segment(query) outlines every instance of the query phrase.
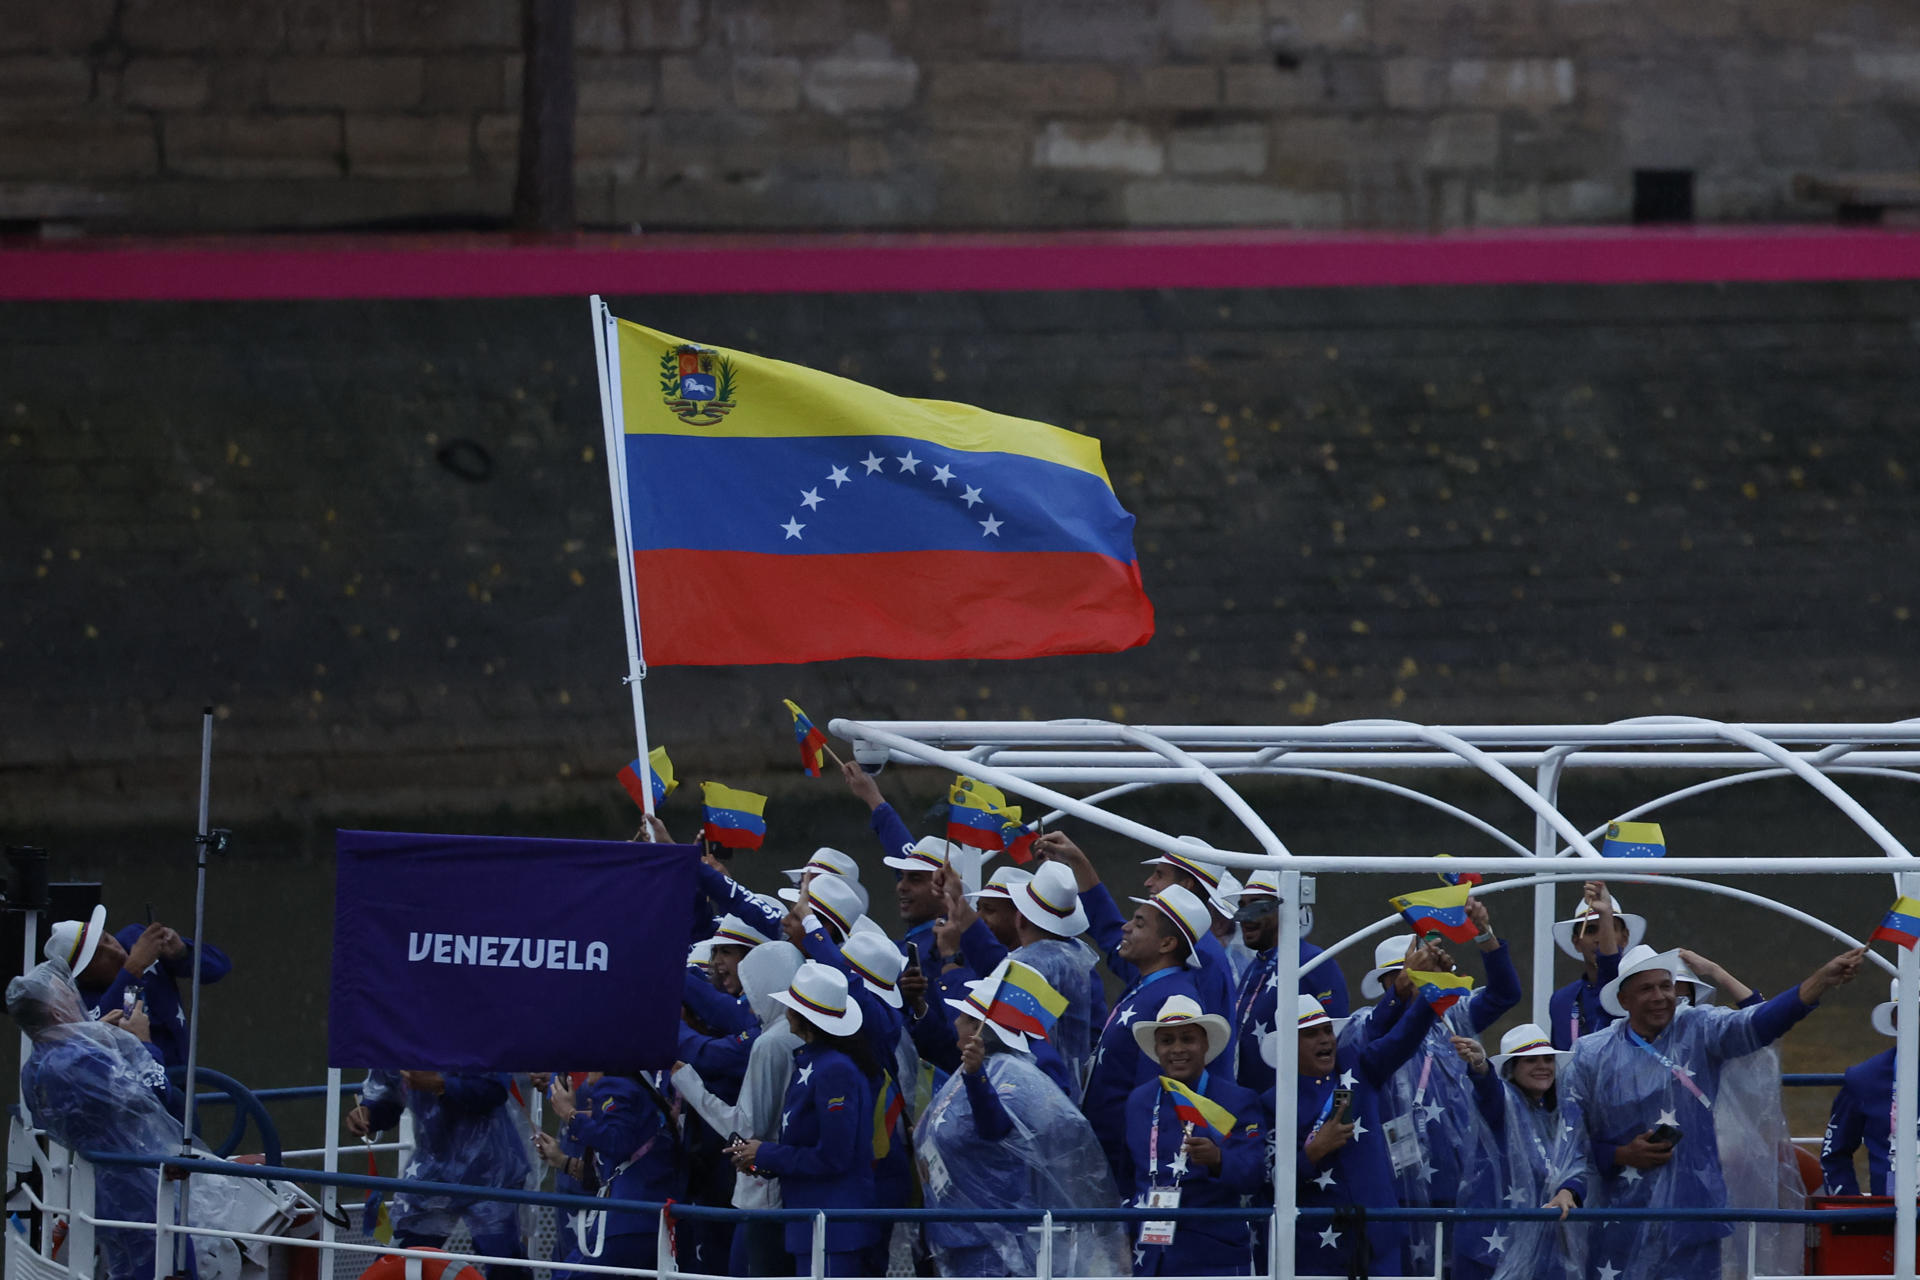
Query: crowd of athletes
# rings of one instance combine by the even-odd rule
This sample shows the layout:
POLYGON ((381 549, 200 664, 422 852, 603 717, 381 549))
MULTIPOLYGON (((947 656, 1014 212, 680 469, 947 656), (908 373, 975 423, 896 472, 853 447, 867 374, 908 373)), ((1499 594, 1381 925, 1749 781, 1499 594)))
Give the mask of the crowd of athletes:
MULTIPOLYGON (((1520 976, 1484 901, 1469 901, 1472 945, 1401 932, 1381 940, 1353 995, 1339 965, 1303 940, 1298 990, 1282 990, 1276 962, 1282 906, 1270 872, 1237 881, 1200 840, 1145 860, 1138 879, 1109 887, 1065 833, 1042 834, 1025 867, 992 863, 979 890, 966 893, 943 838, 916 838, 867 772, 845 766, 846 785, 870 810, 886 883, 864 883, 857 858, 821 847, 770 896, 734 878, 734 861, 703 858, 674 1069, 651 1076, 573 1070, 520 1078, 418 1069, 372 1072, 345 1118, 351 1135, 371 1140, 412 1115, 410 1179, 478 1188, 541 1186, 617 1200, 765 1209, 955 1210, 933 1222, 896 1223, 883 1212, 826 1222, 825 1275, 1033 1276, 1043 1249, 1055 1275, 1265 1275, 1275 1161, 1292 1161, 1298 1204, 1337 1212, 1301 1218, 1294 1242, 1298 1275, 1594 1276, 1601 1280, 1695 1280, 1745 1274, 1749 1248, 1772 1275, 1800 1269, 1803 1229, 1731 1224, 1713 1210, 1801 1206, 1809 1188, 1839 1195, 1887 1191, 1893 1050, 1847 1073, 1816 1170, 1803 1171, 1784 1127, 1776 1042, 1861 966, 1860 950, 1834 956, 1794 988, 1763 994, 1690 948, 1655 950, 1602 882, 1589 882, 1553 936, 1581 973, 1551 995, 1549 1025, 1520 1024, 1489 1045, 1479 1038, 1524 998, 1520 976), (1613 1206, 1677 1211, 1674 1220, 1456 1220, 1442 1227, 1366 1216, 1394 1206, 1534 1209, 1613 1206), (1277 1027, 1297 1023, 1297 1127, 1274 1133, 1277 1027), (1407 975, 1456 970, 1476 980, 1471 993, 1439 1013, 1407 975), (1112 1209, 1138 1209, 1134 1221, 994 1220, 1000 1210, 1112 1209), (547 1121, 536 1130, 527 1103, 538 1090, 547 1121), (1865 1146, 1870 1183, 1859 1186, 1853 1158, 1865 1146), (1239 1210, 1196 1218, 1171 1210, 1239 1210)), ((79 1127, 116 1088, 165 1098, 164 1051, 145 1018, 121 1013, 91 960, 79 978, 58 963, 82 923, 67 922, 49 945, 49 963, 8 989, 8 1009, 36 1042, 22 1080, 41 1125, 79 1127), (92 1054, 119 1083, 72 1088, 77 1058, 92 1054)), ((668 1227, 678 1270, 734 1276, 810 1275, 815 1265, 815 1223, 677 1216, 668 1227)), ((464 1224, 477 1253, 525 1257, 519 1206, 477 1196, 407 1189, 387 1206, 397 1244, 440 1247, 464 1224)), ((597 1211, 566 1215, 559 1266, 656 1266, 660 1214, 597 1211)), ((113 963, 180 964, 180 939, 164 936, 113 963)), ((145 1258, 106 1258, 110 1275, 152 1267, 145 1258)), ((671 843, 667 827, 649 815, 643 836, 671 843)), ((1892 1035, 1891 1003, 1875 1010, 1874 1027, 1892 1035)), ((494 1280, 527 1274, 495 1264, 494 1280)))

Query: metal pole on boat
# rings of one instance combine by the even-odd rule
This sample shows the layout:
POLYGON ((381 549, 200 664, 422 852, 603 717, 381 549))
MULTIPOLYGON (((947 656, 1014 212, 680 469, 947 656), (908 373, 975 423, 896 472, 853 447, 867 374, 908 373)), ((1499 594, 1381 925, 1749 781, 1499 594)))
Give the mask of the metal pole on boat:
MULTIPOLYGON (((201 995, 206 884, 209 849, 217 844, 224 846, 225 833, 214 834, 210 828, 210 782, 214 708, 204 707, 196 849, 196 882, 193 943, 193 957, 188 1028, 188 1048, 182 1128, 182 1155, 192 1155, 197 1087, 197 1047, 200 1028, 199 1001, 201 995)), ((178 1201, 181 1224, 189 1224, 190 1175, 182 1175, 178 1201)), ((184 1249, 191 1248, 192 1236, 175 1236, 175 1275, 185 1274, 184 1249)))

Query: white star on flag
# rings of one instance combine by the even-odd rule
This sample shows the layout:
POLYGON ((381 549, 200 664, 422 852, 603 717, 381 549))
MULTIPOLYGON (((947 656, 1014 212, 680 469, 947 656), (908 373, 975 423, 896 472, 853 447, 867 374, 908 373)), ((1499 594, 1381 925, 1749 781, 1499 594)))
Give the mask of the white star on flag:
POLYGON ((950 468, 943 464, 937 467, 931 478, 944 487, 954 478, 954 474, 950 468))
POLYGON ((827 479, 838 488, 850 482, 847 468, 841 467, 832 467, 827 479))
POLYGON ((909 451, 906 455, 901 456, 897 459, 902 473, 917 474, 917 466, 922 462, 909 451))
POLYGON ((801 531, 806 527, 791 516, 789 521, 780 526, 786 533, 786 538, 790 540, 801 539, 801 531))
POLYGON ((980 488, 964 486, 962 501, 970 508, 983 500, 980 488))
POLYGON ((820 496, 817 488, 804 490, 801 495, 801 505, 812 511, 824 501, 820 496))
POLYGON ((990 514, 986 520, 979 522, 984 531, 982 536, 996 536, 1003 522, 990 514))
POLYGON ((881 471, 884 459, 871 451, 868 456, 862 461, 867 470, 867 474, 873 474, 881 471))

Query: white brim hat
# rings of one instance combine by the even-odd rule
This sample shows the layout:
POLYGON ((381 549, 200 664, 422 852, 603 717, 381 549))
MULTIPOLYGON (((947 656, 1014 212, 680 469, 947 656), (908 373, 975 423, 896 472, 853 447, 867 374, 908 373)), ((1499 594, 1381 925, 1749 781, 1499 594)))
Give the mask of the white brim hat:
POLYGON ((1888 1001, 1875 1006, 1871 1014, 1871 1024, 1874 1030, 1887 1037, 1897 1037, 1896 1015, 1898 1010, 1899 992, 1899 982, 1897 978, 1890 980, 1888 1001))
POLYGON ((1525 1023, 1509 1030, 1502 1037, 1499 1054, 1491 1056, 1488 1061, 1496 1073, 1509 1061, 1518 1057, 1551 1056, 1558 1060, 1572 1055, 1570 1051, 1557 1050, 1552 1045, 1547 1032, 1536 1023, 1525 1023))
POLYGON ((923 837, 899 855, 883 857, 882 861, 886 866, 903 872, 916 871, 937 871, 946 868, 950 859, 952 846, 949 841, 938 837, 923 837))
POLYGON ((1178 842, 1192 847, 1193 852, 1164 852, 1153 858, 1143 860, 1142 866, 1166 865, 1191 877, 1201 886, 1209 905, 1218 909, 1223 915, 1232 916, 1236 904, 1222 896, 1222 878, 1227 875, 1226 866, 1205 860, 1204 852, 1212 852, 1212 846, 1194 836, 1180 836, 1178 842))
POLYGON ((706 941, 710 947, 740 947, 749 949, 773 940, 737 915, 728 914, 720 920, 713 935, 706 941))
POLYGON ((1677 987, 1684 983, 1695 988, 1695 991, 1678 997, 1684 999, 1689 999, 1696 1004, 1712 1004, 1716 988, 1701 977, 1682 959, 1678 963, 1674 978, 1677 987))
POLYGON ((1603 1009, 1614 1016, 1622 1018, 1629 1016, 1619 1000, 1620 989, 1626 980, 1640 973, 1651 971, 1664 971, 1672 977, 1684 968, 1676 950, 1655 953, 1650 946, 1641 945, 1630 950, 1623 957, 1619 975, 1602 989, 1600 998, 1603 1009))
POLYGON ((710 965, 714 943, 712 937, 693 943, 689 948, 687 963, 692 966, 697 966, 704 969, 710 965))
POLYGON ((771 998, 830 1035, 847 1036, 859 1030, 863 1021, 863 1010, 850 998, 846 976, 838 970, 814 961, 807 961, 796 973, 787 991, 773 993, 771 998))
POLYGON ((1033 874, 1014 866, 1003 866, 995 871, 987 884, 979 890, 961 895, 969 904, 976 905, 983 900, 1011 901, 1011 888, 1032 879, 1033 874))
POLYGON ((1418 941, 1417 935, 1405 934, 1386 938, 1376 945, 1375 966, 1364 975, 1361 982, 1361 990, 1364 997, 1371 1000, 1381 999, 1387 990, 1382 980, 1386 975, 1398 973, 1404 966, 1405 956, 1418 941))
MULTIPOLYGON (((846 880, 853 890, 863 915, 870 909, 870 899, 867 891, 858 880, 846 880)), ((797 904, 800 899, 800 891, 796 888, 782 888, 776 892, 780 901, 789 905, 797 904)), ((824 874, 838 874, 836 873, 820 873, 824 874)))
MULTIPOLYGON (((1583 959, 1573 941, 1575 929, 1586 922, 1593 915, 1584 899, 1576 908, 1572 917, 1555 923, 1551 929, 1556 944, 1563 953, 1576 960, 1583 959)), ((1625 951, 1630 951, 1642 943, 1648 924, 1643 916, 1622 912, 1616 899, 1609 895, 1615 919, 1627 925, 1628 935, 1625 951)))
POLYGON ((823 846, 816 849, 806 865, 800 868, 786 869, 782 872, 796 884, 810 872, 829 872, 857 882, 859 878, 858 865, 850 855, 831 847, 823 846))
POLYGON ((70 973, 77 978, 88 966, 96 954, 105 929, 106 909, 102 903, 94 907, 86 921, 60 921, 53 926, 43 952, 45 960, 66 962, 70 973))
POLYGON ((906 960, 892 940, 884 932, 863 917, 842 947, 842 957, 875 996, 894 1009, 903 1008, 903 999, 897 983, 906 960))
POLYGON ((967 981, 966 986, 967 994, 966 998, 948 998, 944 1001, 948 1007, 975 1019, 993 1031, 1005 1045, 1020 1052, 1032 1052, 1027 1033, 1003 1025, 991 1017, 991 1009, 1009 962, 1004 958, 988 977, 967 981))
POLYGON ((1211 931, 1211 918, 1207 907, 1197 895, 1180 885, 1169 885, 1151 898, 1132 898, 1133 902, 1152 906, 1174 924, 1176 930, 1189 945, 1185 965, 1196 970, 1204 966, 1199 950, 1200 939, 1211 931))
POLYGON ((1012 887, 1009 896, 1019 914, 1046 933, 1063 938, 1075 938, 1087 931, 1089 922, 1080 898, 1074 873, 1063 863, 1047 862, 1025 882, 1012 887))
MULTIPOLYGON (((1297 1031, 1305 1031, 1321 1025, 1330 1025, 1337 1036, 1350 1018, 1335 1018, 1328 1014, 1318 1000, 1314 996, 1302 994, 1298 996, 1297 1031)), ((1262 1037, 1259 1048, 1262 1059, 1268 1066, 1277 1066, 1280 1037, 1277 1029, 1262 1037)))
POLYGON ((1206 1062, 1210 1064, 1224 1052, 1231 1040, 1232 1032, 1227 1020, 1220 1015, 1204 1012, 1199 1004, 1191 998, 1183 995, 1175 995, 1167 999, 1160 1007, 1154 1019, 1135 1022, 1130 1029, 1137 1044, 1148 1057, 1157 1059, 1155 1033, 1160 1027, 1199 1026, 1206 1030, 1207 1040, 1206 1062))

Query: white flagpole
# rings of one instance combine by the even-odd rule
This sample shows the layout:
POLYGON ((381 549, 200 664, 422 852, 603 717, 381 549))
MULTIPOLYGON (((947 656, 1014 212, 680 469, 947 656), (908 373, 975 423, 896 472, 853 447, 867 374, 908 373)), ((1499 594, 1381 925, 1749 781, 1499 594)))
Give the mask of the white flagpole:
MULTIPOLYGON (((631 695, 639 761, 642 769, 650 769, 648 736, 644 705, 643 686, 646 671, 641 640, 631 535, 627 509, 624 414, 621 396, 617 324, 598 294, 590 298, 603 418, 604 445, 607 457, 618 570, 624 614, 629 667, 626 679, 631 695)), ((642 774, 642 809, 647 815, 654 813, 650 772, 642 774)))

